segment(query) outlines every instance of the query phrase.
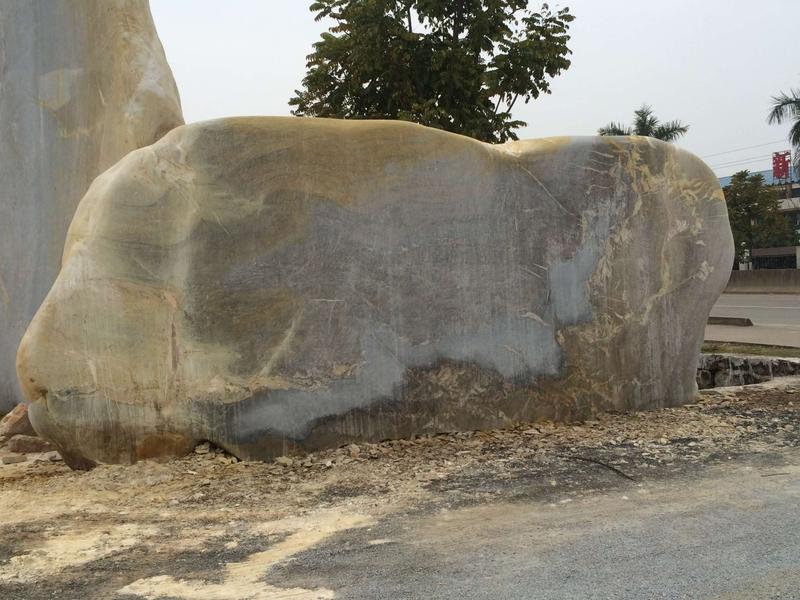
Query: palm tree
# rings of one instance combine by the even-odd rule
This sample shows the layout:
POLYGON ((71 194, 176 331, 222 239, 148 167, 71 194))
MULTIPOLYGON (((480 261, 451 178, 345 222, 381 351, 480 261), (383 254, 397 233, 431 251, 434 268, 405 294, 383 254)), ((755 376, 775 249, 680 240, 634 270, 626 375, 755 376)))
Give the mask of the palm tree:
POLYGON ((655 116, 651 107, 644 103, 641 108, 634 112, 635 117, 632 127, 625 126, 620 123, 612 122, 598 130, 598 134, 602 136, 617 136, 636 135, 653 137, 670 143, 687 133, 689 126, 676 120, 662 123, 655 116))
POLYGON ((800 166, 800 139, 800 89, 791 89, 789 94, 781 92, 777 95, 772 97, 772 108, 769 113, 768 118, 768 124, 781 124, 789 120, 794 120, 789 133, 789 140, 791 144, 795 149, 795 162, 796 166, 800 166))

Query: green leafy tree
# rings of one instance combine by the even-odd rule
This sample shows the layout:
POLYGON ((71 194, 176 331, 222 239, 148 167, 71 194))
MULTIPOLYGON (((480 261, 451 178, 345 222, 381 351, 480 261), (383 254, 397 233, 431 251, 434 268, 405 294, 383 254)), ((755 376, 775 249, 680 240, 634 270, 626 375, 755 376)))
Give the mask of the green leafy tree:
POLYGON ((516 138, 515 130, 527 124, 512 117, 511 111, 520 99, 526 102, 550 92, 549 80, 570 67, 568 26, 574 19, 567 8, 553 11, 545 4, 537 11, 529 9, 527 0, 317 0, 310 7, 318 19, 331 19, 334 25, 314 45, 314 52, 307 57, 307 73, 291 101, 293 115, 356 119, 397 119, 415 122, 491 142, 502 142, 516 138))
POLYGON ((638 110, 634 111, 634 120, 632 126, 626 126, 620 123, 612 122, 598 130, 598 134, 604 136, 624 136, 633 135, 653 137, 668 142, 674 141, 688 132, 689 126, 676 120, 663 123, 654 115, 651 107, 644 103, 638 110))
POLYGON ((800 168, 800 90, 791 89, 789 93, 781 92, 772 98, 772 107, 768 116, 768 123, 773 124, 782 124, 788 121, 792 121, 792 126, 789 133, 789 141, 795 149, 795 166, 800 168))
POLYGON ((779 194, 775 189, 767 186, 762 174, 751 174, 746 169, 733 175, 729 185, 724 188, 724 192, 736 251, 736 257, 739 262, 745 262, 751 257, 753 248, 761 248, 792 245, 796 242, 797 235, 788 219, 779 210, 780 205, 779 194))

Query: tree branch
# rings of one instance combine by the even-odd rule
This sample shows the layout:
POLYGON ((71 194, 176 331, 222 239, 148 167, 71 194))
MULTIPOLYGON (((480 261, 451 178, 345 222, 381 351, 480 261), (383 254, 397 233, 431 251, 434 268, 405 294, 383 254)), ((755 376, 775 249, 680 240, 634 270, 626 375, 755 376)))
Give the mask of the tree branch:
POLYGON ((461 33, 463 25, 463 8, 461 4, 459 4, 456 9, 455 14, 453 18, 453 24, 452 39, 454 43, 457 43, 461 33))

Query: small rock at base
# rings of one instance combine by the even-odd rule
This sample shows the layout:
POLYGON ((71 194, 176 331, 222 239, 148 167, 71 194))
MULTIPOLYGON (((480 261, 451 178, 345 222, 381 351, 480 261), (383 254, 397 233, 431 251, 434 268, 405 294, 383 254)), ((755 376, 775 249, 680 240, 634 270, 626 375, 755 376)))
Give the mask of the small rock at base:
POLYGON ((27 405, 23 404, 19 404, 10 412, 0 419, 0 436, 11 437, 17 435, 24 435, 35 436, 36 434, 32 426, 28 417, 28 412, 27 405))
POLYGON ((50 463, 64 461, 60 454, 56 451, 50 451, 48 452, 32 454, 34 455, 27 458, 35 463, 50 463))
POLYGON ((199 444, 195 447, 194 452, 197 454, 208 454, 210 451, 210 445, 208 442, 204 442, 200 444, 199 444))
POLYGON ((20 434, 14 436, 8 441, 7 446, 11 452, 22 453, 32 453, 47 452, 53 449, 51 445, 45 440, 41 438, 29 435, 24 435, 20 434))
POLYGON ((288 467, 292 466, 294 462, 292 458, 285 456, 281 456, 275 459, 275 463, 276 463, 283 466, 288 467))
POLYGON ((3 464, 7 464, 7 465, 25 462, 28 458, 22 454, 13 454, 11 455, 6 455, 1 457, 0 460, 3 464))

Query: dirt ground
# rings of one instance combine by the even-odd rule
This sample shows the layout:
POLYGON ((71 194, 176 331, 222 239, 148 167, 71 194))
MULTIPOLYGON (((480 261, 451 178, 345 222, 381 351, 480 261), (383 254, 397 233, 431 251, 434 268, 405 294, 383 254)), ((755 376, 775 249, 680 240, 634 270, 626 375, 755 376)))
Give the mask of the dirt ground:
MULTIPOLYGON (((59 462, 43 461, 0 466, 0 597, 17 599, 72 598, 78 599, 139 598, 223 599, 334 598, 334 591, 322 588, 284 588, 270 583, 270 572, 340 532, 359 528, 368 533, 379 522, 448 508, 523 501, 556 503, 620 486, 641 486, 651 482, 665 482, 743 458, 779 469, 785 452, 795 453, 800 443, 800 379, 785 379, 762 385, 705 391, 695 404, 646 413, 612 414, 579 425, 529 424, 510 430, 437 435, 371 445, 351 446, 270 464, 241 462, 213 448, 199 447, 199 453, 166 463, 144 462, 131 466, 101 466, 89 472, 73 472, 59 462)), ((379 545, 385 542, 378 537, 367 543, 379 545)))

